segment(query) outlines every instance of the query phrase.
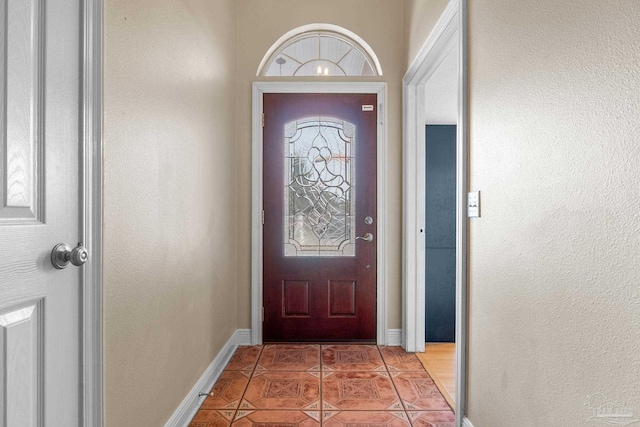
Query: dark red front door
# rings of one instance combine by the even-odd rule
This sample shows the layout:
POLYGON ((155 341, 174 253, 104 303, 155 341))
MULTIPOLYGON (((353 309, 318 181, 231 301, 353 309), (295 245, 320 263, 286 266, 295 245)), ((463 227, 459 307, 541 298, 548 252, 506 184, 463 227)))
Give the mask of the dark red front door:
POLYGON ((376 198, 377 96, 373 94, 264 94, 264 113, 263 147, 264 169, 263 183, 264 215, 263 280, 264 310, 263 335, 265 341, 376 341, 376 198))

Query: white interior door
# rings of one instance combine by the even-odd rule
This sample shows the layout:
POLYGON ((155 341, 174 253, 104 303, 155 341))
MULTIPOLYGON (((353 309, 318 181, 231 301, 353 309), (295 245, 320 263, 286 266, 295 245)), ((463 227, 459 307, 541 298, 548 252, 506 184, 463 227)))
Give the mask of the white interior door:
POLYGON ((0 0, 0 426, 79 426, 81 414, 81 267, 71 265, 61 270, 52 267, 51 252, 56 243, 66 242, 73 248, 81 238, 79 173, 80 121, 80 0, 0 0))

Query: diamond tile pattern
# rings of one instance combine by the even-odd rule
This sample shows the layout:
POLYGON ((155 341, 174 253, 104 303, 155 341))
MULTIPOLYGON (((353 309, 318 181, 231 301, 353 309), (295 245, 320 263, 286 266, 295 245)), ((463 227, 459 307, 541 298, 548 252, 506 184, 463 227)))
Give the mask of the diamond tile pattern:
POLYGON ((323 374, 322 386, 323 390, 322 397, 323 409, 332 410, 399 410, 403 409, 388 372, 330 372, 323 374))
POLYGON ((424 368, 417 356, 412 353, 408 353, 400 347, 380 347, 380 352, 389 372, 419 371, 424 373, 424 368))
POLYGON ((248 386, 241 404, 240 409, 281 409, 304 410, 320 410, 320 384, 319 373, 311 372, 256 371, 248 386))
POLYGON ((393 381, 404 405, 407 410, 445 410, 450 409, 446 401, 427 372, 394 372, 392 375, 393 381))
POLYGON ((383 427, 455 427, 455 415, 415 355, 405 352, 401 347, 378 347, 374 345, 335 345, 275 344, 273 345, 239 347, 203 402, 189 427, 219 427, 240 426, 263 427, 368 426, 383 427))
POLYGON ((378 371, 387 372, 378 347, 374 345, 331 345, 322 347, 322 367, 323 371, 378 371))
POLYGON ((251 375, 251 371, 223 371, 219 378, 201 406, 202 409, 237 409, 247 387, 251 375))
POLYGON ((320 345, 265 345, 256 368, 257 370, 286 371, 320 371, 320 345))

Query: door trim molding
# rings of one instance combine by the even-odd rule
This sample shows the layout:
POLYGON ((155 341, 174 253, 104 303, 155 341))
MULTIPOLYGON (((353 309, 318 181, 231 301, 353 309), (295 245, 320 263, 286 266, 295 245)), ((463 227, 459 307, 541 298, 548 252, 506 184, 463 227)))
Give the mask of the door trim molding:
POLYGON ((251 313, 251 340, 253 345, 262 344, 263 260, 262 210, 263 202, 263 139, 262 128, 263 94, 268 93, 359 93, 378 94, 377 164, 378 183, 377 194, 377 291, 376 336, 378 345, 387 345, 387 337, 386 246, 387 178, 387 121, 386 106, 387 86, 386 82, 253 82, 252 93, 252 206, 251 210, 252 226, 251 313))
POLYGON ((468 0, 450 0, 403 79, 403 198, 404 202, 403 225, 403 345, 408 352, 424 351, 425 339, 425 267, 423 262, 425 254, 425 197, 425 107, 426 101, 425 84, 449 53, 457 50, 459 54, 458 87, 458 113, 456 153, 456 370, 456 426, 462 426, 466 405, 467 303, 467 237, 466 194, 468 190, 468 73, 467 69, 468 55, 468 0))
POLYGON ((82 60, 82 118, 82 176, 81 180, 83 236, 83 243, 89 252, 90 256, 83 269, 82 314, 82 372, 83 384, 81 402, 83 426, 104 426, 103 379, 102 306, 102 113, 102 89, 103 67, 102 54, 103 0, 88 0, 83 3, 82 15, 83 25, 81 62, 82 60))

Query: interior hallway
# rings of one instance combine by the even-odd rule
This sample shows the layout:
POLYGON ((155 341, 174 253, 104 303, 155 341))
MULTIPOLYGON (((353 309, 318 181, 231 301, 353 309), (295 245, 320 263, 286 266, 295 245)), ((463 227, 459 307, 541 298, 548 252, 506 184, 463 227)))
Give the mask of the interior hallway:
MULTIPOLYGON (((607 398, 640 411, 640 259, 639 219, 640 145, 636 143, 640 125, 640 1, 468 1, 469 191, 481 191, 482 217, 469 220, 468 265, 466 400, 463 416, 475 427, 589 426, 593 410, 582 403, 597 390, 609 391, 607 398)), ((402 333, 402 239, 403 215, 402 80, 448 2, 439 0, 108 0, 104 2, 104 154, 103 299, 104 413, 106 427, 160 427, 195 399, 190 392, 235 334, 251 332, 252 81, 267 81, 256 75, 260 62, 271 45, 291 29, 311 23, 329 23, 345 27, 366 41, 379 57, 388 87, 388 169, 382 182, 387 190, 388 222, 385 275, 387 283, 386 329, 402 333)))
POLYGON ((373 345, 331 345, 275 344, 271 345, 239 347, 191 422, 190 427, 257 426, 345 426, 375 423, 392 427, 411 426, 454 427, 455 417, 450 407, 416 356, 398 347, 380 347, 373 345))

